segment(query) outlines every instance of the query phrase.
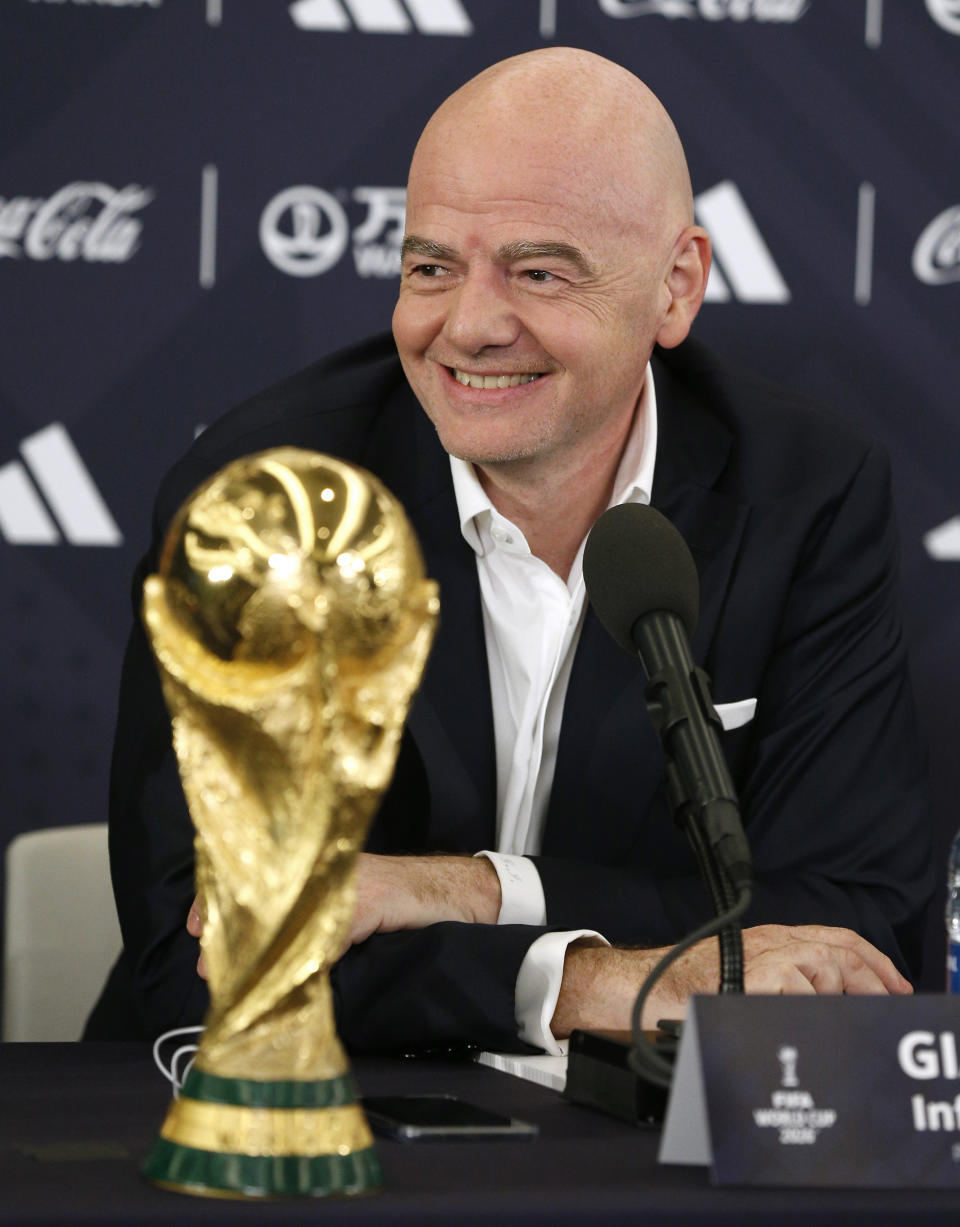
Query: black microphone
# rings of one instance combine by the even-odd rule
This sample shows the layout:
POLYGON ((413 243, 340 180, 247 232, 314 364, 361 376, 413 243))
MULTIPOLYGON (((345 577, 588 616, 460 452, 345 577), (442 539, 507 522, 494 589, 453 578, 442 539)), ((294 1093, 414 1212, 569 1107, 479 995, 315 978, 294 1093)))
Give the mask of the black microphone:
POLYGON ((720 742, 721 723, 713 705, 708 676, 694 665, 689 646, 699 612, 699 585, 695 562, 675 525, 650 506, 626 503, 603 512, 591 530, 584 549, 583 572, 588 597, 601 623, 622 648, 641 662, 648 679, 647 704, 667 757, 667 789, 675 819, 684 827, 695 846, 702 836, 735 893, 727 907, 752 888, 751 855, 740 819, 737 797, 720 742))

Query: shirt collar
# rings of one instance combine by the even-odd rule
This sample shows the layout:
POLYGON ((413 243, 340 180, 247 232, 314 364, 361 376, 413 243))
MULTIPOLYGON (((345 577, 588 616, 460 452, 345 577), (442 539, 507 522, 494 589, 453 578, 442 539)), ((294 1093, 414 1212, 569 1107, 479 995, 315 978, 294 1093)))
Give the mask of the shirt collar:
MULTIPOLYGON (((652 367, 648 363, 639 402, 616 474, 610 506, 631 502, 650 504, 657 448, 657 402, 652 367)), ((482 555, 484 551, 481 535, 481 523, 499 515, 483 489, 472 464, 451 455, 449 459, 462 536, 476 553, 482 555)))

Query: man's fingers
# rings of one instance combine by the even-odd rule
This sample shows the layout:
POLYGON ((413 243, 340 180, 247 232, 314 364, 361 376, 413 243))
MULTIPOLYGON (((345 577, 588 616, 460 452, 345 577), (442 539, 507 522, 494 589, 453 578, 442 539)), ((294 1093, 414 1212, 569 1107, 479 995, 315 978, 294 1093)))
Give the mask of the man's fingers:
POLYGON ((200 907, 200 899, 198 894, 192 902, 188 915, 186 926, 188 932, 191 936, 199 938, 202 935, 203 923, 200 907))
POLYGON ((832 946, 827 948, 820 958, 809 967, 804 969, 818 993, 837 992, 856 994, 886 995, 891 992, 883 978, 854 951, 843 947, 832 946))
MULTIPOLYGON (((186 923, 186 929, 193 938, 200 938, 203 930, 203 921, 200 906, 200 896, 196 895, 190 907, 186 923)), ((208 979, 204 955, 201 950, 197 963, 197 974, 204 980, 208 979)))
POLYGON ((814 995, 816 990, 808 977, 796 966, 791 962, 782 960, 779 956, 775 958, 761 957, 751 966, 746 969, 744 978, 745 990, 748 994, 803 995, 814 995))
POLYGON ((849 979, 844 986, 846 992, 872 992, 881 991, 874 987, 856 987, 873 983, 872 976, 864 974, 864 968, 880 981, 883 991, 893 994, 908 994, 912 992, 912 986, 898 971, 892 961, 864 938, 850 929, 821 926, 799 926, 788 929, 792 937, 805 941, 820 943, 833 949, 841 968, 849 979))
POLYGON ((857 949, 824 941, 797 939, 761 952, 748 959, 745 975, 745 989, 752 993, 793 993, 827 995, 849 994, 864 995, 912 992, 908 983, 898 974, 882 976, 875 970, 876 960, 868 963, 861 958, 857 949))

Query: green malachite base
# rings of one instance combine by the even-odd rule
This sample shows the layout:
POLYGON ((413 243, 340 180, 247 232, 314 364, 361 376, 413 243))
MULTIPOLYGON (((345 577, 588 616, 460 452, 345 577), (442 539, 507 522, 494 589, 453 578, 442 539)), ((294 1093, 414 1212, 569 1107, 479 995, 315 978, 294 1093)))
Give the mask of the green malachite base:
POLYGON ((222 1077, 193 1067, 189 1072, 181 1090, 182 1097, 204 1102, 251 1108, 327 1108, 349 1105, 357 1102, 356 1087, 349 1073, 327 1079, 270 1081, 222 1077))
MULTIPOLYGON (((354 1150, 338 1149, 322 1154, 237 1153, 206 1148, 185 1144, 186 1134, 181 1141, 158 1136, 141 1169, 146 1178, 165 1187, 203 1196, 234 1198, 265 1198, 291 1196, 344 1197, 373 1193, 383 1185, 379 1160, 373 1145, 360 1145, 354 1150)), ((225 1113, 236 1111, 278 1115, 348 1110, 357 1102, 355 1087, 349 1074, 327 1080, 305 1081, 265 1081, 225 1078, 194 1069, 188 1076, 181 1093, 181 1101, 223 1106, 225 1113)), ((369 1132, 360 1115, 360 1136, 369 1140, 369 1132)), ((164 1132, 169 1133, 174 1107, 164 1132)))
POLYGON ((297 1156, 252 1156, 200 1151, 158 1137, 141 1170, 150 1181, 190 1193, 214 1197, 265 1198, 295 1195, 319 1197, 352 1196, 374 1192, 382 1186, 382 1174, 376 1151, 370 1148, 347 1155, 297 1156))

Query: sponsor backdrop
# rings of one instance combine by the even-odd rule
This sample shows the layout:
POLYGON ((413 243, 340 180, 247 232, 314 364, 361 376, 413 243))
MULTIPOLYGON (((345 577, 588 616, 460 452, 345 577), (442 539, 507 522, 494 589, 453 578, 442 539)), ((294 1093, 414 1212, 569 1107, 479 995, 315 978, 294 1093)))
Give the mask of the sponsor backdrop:
MULTIPOLYGON (((146 542, 152 494, 161 476, 200 429, 239 399, 333 348, 388 325, 396 288, 407 159, 425 116, 453 87, 496 58, 553 43, 581 45, 618 60, 645 78, 672 111, 688 150, 699 217, 716 243, 716 265, 697 330, 701 338, 769 375, 814 393, 874 431, 892 452, 904 550, 904 602, 919 700, 931 747, 940 858, 959 819, 956 742, 960 730, 960 127, 960 0, 272 0, 2 0, 0 35, 0 632, 3 683, 1 846, 28 828, 104 820, 116 687, 129 618, 128 577, 146 542)), ((932 916, 926 984, 942 984, 943 928, 932 916)))

